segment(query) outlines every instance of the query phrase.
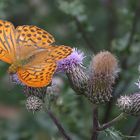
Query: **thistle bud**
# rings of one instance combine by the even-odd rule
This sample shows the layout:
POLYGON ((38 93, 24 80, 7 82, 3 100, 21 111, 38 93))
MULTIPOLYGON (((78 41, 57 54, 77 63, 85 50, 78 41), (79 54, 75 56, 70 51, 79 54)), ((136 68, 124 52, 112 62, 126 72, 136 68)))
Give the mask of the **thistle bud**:
POLYGON ((85 69, 82 64, 83 64, 83 60, 85 57, 83 53, 82 52, 75 49, 74 49, 72 54, 70 55, 66 58, 62 60, 58 61, 58 70, 61 71, 65 71, 67 76, 74 91, 76 91, 77 94, 84 94, 87 90, 88 78, 88 74, 87 74, 85 69))
POLYGON ((129 96, 122 96, 118 99, 117 104, 117 105, 120 109, 122 111, 128 114, 135 116, 140 116, 140 93, 136 93, 134 94, 133 94, 129 96))
POLYGON ((36 88, 32 87, 24 86, 24 92, 27 98, 26 103, 26 107, 29 111, 33 111, 33 112, 41 110, 43 106, 46 106, 46 108, 50 108, 50 102, 55 101, 56 101, 56 100, 58 97, 60 90, 58 86, 53 84, 51 85, 46 87, 36 88))
POLYGON ((26 108, 30 111, 34 112, 39 111, 41 110, 43 105, 43 101, 39 98, 35 96, 29 96, 26 101, 26 108))
POLYGON ((90 75, 89 80, 90 86, 89 90, 90 96, 95 104, 101 103, 108 102, 112 96, 112 85, 114 84, 116 76, 117 76, 118 68, 118 63, 116 58, 111 53, 107 51, 103 51, 94 56, 91 62, 90 69, 90 75))
POLYGON ((25 102, 27 110, 34 112, 40 111, 42 108, 45 101, 44 101, 46 93, 46 87, 38 88, 31 87, 25 86, 24 87, 24 93, 27 98, 26 100, 26 104, 25 102))

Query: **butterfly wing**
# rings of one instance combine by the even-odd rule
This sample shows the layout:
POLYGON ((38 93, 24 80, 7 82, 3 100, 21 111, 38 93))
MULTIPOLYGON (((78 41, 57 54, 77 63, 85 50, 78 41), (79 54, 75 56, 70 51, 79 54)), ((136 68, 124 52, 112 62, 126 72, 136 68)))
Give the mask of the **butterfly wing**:
POLYGON ((53 75, 56 69, 56 61, 66 57, 72 52, 72 48, 65 46, 51 46, 55 48, 51 51, 51 52, 46 49, 38 52, 32 56, 27 60, 29 60, 28 63, 23 66, 23 68, 20 68, 18 71, 18 76, 21 81, 25 84, 31 87, 41 87, 46 86, 51 82, 52 78, 53 75))
POLYGON ((55 41, 52 35, 48 33, 48 32, 44 30, 39 28, 40 27, 35 26, 25 25, 21 26, 18 26, 16 29, 16 39, 18 44, 23 46, 23 44, 28 45, 36 46, 38 48, 48 48, 49 50, 49 45, 55 42, 55 41))
POLYGON ((68 46, 61 45, 59 46, 50 46, 53 48, 51 52, 50 53, 51 58, 52 57, 57 61, 61 59, 64 59, 65 58, 72 53, 72 48, 68 46))
POLYGON ((0 20, 0 59, 3 61, 11 64, 15 59, 16 46, 15 33, 15 29, 12 23, 11 23, 7 21, 0 20))
POLYGON ((21 60, 25 60, 29 58, 31 56, 42 50, 45 50, 41 48, 39 48, 39 49, 34 46, 30 45, 26 45, 22 46, 18 45, 16 54, 17 58, 19 58, 21 60))
POLYGON ((19 69, 17 73, 20 80, 28 86, 31 87, 42 87, 46 86, 51 82, 52 78, 53 75, 56 69, 56 65, 55 61, 48 58, 46 58, 47 64, 44 60, 44 63, 37 64, 33 66, 29 65, 24 67, 25 68, 19 69))

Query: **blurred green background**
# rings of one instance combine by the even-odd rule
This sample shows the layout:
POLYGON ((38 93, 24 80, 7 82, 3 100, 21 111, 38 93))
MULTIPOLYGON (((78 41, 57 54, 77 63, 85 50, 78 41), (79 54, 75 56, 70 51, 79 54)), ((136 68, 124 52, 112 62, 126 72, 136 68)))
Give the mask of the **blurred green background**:
MULTIPOLYGON (((101 123, 106 122, 117 116, 120 112, 115 106, 115 101, 120 95, 133 93, 139 91, 135 84, 139 76, 140 44, 140 0, 0 0, 0 19, 11 21, 15 26, 27 24, 39 26, 52 34, 56 40, 56 44, 64 44, 83 50, 86 56, 84 63, 85 67, 89 65, 92 55, 102 50, 108 50, 117 56, 121 70, 113 90, 114 99, 107 104, 100 107, 99 115, 101 123)), ((26 99, 20 86, 16 86, 10 83, 7 73, 8 65, 3 62, 0 62, 0 140, 62 140, 62 137, 48 115, 43 112, 33 114, 27 111, 23 101, 26 99)), ((76 95, 69 85, 67 78, 64 75, 57 77, 57 80, 62 80, 63 87, 60 95, 52 109, 54 113, 61 121, 64 127, 74 140, 89 140, 92 132, 92 104, 90 103, 83 97, 76 95)), ((139 118, 133 117, 129 117, 121 121, 115 125, 116 129, 126 135, 140 135, 140 128, 137 128, 136 131, 132 132, 138 123, 140 124, 139 118)), ((105 134, 105 132, 101 132, 99 136, 99 140, 113 140, 110 136, 105 134)), ((119 136, 114 140, 122 140, 119 136)), ((135 139, 140 140, 139 136, 135 139)))

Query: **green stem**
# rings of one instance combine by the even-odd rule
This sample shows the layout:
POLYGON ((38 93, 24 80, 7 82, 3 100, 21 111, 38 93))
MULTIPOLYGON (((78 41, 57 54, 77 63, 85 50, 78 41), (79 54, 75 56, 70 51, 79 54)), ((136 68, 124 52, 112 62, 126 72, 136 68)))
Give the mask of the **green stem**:
POLYGON ((124 118, 124 113, 121 113, 120 115, 115 118, 111 121, 102 125, 103 126, 99 126, 97 130, 100 131, 102 131, 112 126, 113 125, 115 125, 113 124, 119 121, 124 118))
POLYGON ((45 110, 51 119, 58 129, 61 134, 64 138, 66 140, 72 140, 69 135, 68 135, 63 127, 60 122, 55 116, 51 110, 49 109, 45 109, 45 110))
POLYGON ((97 130, 99 126, 97 125, 99 125, 98 118, 98 108, 99 107, 95 106, 93 108, 93 128, 91 140, 97 140, 98 138, 98 134, 99 132, 97 130))

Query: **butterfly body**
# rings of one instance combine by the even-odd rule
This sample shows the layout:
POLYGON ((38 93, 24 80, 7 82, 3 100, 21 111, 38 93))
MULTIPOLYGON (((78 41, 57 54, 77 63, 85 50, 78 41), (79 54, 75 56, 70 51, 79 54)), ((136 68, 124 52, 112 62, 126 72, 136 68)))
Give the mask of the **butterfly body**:
POLYGON ((19 70, 17 69, 22 67, 22 64, 18 61, 16 62, 15 62, 9 66, 8 71, 9 74, 15 74, 15 73, 19 70))
POLYGON ((51 82, 52 78, 57 66, 57 61, 66 57, 71 54, 72 50, 72 48, 62 45, 58 46, 50 45, 55 41, 52 35, 42 29, 39 28, 35 26, 23 25, 25 26, 20 26, 16 28, 13 25, 13 24, 7 21, 0 20, 0 58, 1 60, 10 64, 10 66, 8 70, 9 74, 14 74, 15 72, 18 76, 19 80, 20 80, 26 85, 32 87, 41 87, 46 86, 51 82))

